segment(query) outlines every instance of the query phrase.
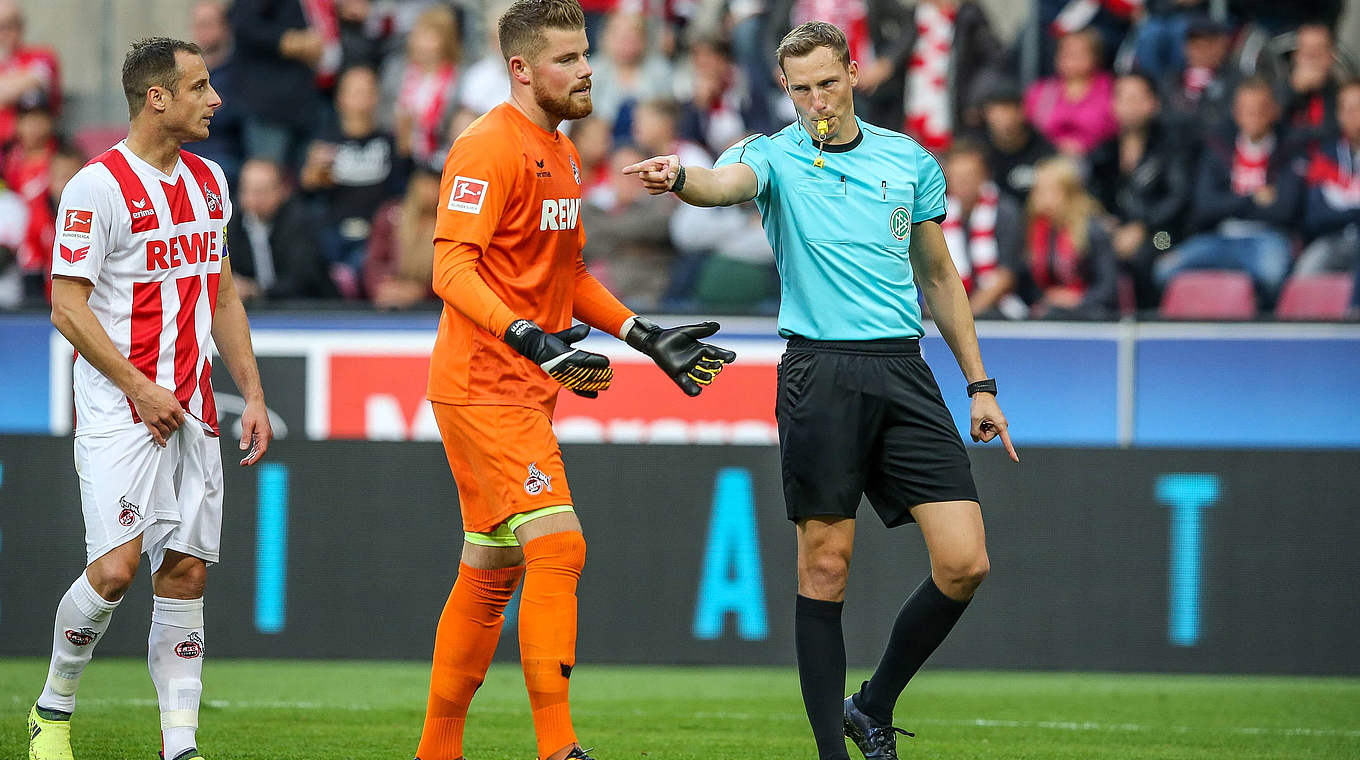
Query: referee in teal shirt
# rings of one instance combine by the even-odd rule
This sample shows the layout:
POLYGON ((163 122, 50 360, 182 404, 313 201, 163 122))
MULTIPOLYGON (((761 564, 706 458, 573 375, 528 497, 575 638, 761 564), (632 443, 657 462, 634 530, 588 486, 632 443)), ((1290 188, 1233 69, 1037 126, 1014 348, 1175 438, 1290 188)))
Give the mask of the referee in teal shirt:
POLYGON ((996 398, 996 385, 983 368, 968 300, 939 225, 945 215, 945 181, 937 160, 906 135, 863 123, 854 116, 853 93, 858 73, 841 30, 824 22, 808 22, 789 32, 776 50, 783 84, 800 119, 771 136, 754 136, 724 151, 713 169, 681 166, 676 155, 656 157, 628 167, 653 195, 669 191, 695 206, 724 206, 755 199, 783 281, 778 331, 789 341, 778 370, 777 413, 787 514, 797 527, 798 573, 795 637, 803 697, 821 760, 849 760, 843 736, 850 737, 866 758, 897 758, 893 708, 906 684, 954 626, 989 569, 981 511, 966 451, 918 345, 923 329, 916 288, 920 287, 938 326, 969 383, 972 439, 985 442, 999 436, 1012 460, 1018 461, 996 398), (864 494, 888 528, 916 521, 930 553, 931 572, 901 607, 876 672, 857 692, 843 699, 846 663, 840 616, 853 545, 856 510, 864 494))

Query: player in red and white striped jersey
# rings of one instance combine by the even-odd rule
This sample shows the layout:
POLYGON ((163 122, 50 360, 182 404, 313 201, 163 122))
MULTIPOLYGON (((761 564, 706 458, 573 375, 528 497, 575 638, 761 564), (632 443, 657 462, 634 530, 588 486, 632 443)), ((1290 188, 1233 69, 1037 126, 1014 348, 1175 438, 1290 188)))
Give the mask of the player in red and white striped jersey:
POLYGON ((164 760, 190 760, 199 756, 195 744, 204 653, 203 594, 207 565, 218 560, 222 502, 222 472, 210 358, 214 342, 247 402, 242 418, 242 466, 257 463, 272 439, 244 309, 233 284, 224 231, 232 211, 221 167, 181 149, 183 143, 206 138, 212 114, 221 103, 196 45, 156 37, 133 45, 124 63, 123 82, 132 115, 128 138, 94 159, 69 182, 61 197, 53 255, 52 322, 75 347, 76 462, 86 527, 87 567, 58 604, 51 665, 45 687, 30 715, 30 760, 70 759, 69 727, 79 677, 146 552, 152 565, 154 598, 148 660, 161 706, 162 750, 164 760))

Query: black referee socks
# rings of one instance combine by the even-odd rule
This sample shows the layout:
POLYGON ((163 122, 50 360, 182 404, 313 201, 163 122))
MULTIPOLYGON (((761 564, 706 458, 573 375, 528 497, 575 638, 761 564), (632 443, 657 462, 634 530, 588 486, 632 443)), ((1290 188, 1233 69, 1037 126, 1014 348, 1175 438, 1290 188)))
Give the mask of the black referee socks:
POLYGON ((906 685, 953 628, 968 604, 948 597, 936 585, 931 576, 927 577, 902 606, 893 626, 887 647, 875 672, 855 696, 855 705, 878 725, 891 725, 894 705, 906 685))
POLYGON ((841 616, 844 603, 818 600, 798 595, 796 601, 795 624, 795 639, 800 682, 805 706, 817 745, 820 760, 850 760, 845 746, 843 728, 843 696, 846 674, 846 661, 841 616))

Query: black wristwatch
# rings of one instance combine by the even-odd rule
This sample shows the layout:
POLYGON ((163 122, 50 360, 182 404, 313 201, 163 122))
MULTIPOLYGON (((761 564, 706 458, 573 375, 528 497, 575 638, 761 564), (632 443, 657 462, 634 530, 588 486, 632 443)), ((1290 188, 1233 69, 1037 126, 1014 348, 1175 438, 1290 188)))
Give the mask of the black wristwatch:
POLYGON ((967 384, 967 394, 970 398, 979 392, 986 392, 995 396, 997 393, 997 385, 994 377, 967 384))

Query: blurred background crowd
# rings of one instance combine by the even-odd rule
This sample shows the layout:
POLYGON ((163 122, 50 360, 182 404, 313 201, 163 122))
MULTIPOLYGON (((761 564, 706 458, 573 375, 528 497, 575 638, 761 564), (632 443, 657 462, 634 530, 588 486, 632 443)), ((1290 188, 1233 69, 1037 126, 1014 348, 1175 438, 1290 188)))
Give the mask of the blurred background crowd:
MULTIPOLYGON (((998 2, 933 0, 583 0, 592 50, 594 114, 565 126, 582 154, 587 263, 623 300, 638 311, 773 314, 779 305, 773 256, 752 206, 705 210, 647 194, 619 168, 653 154, 677 153, 686 164, 705 164, 747 134, 776 131, 795 117, 777 81, 773 50, 785 31, 809 19, 828 20, 846 30, 859 71, 856 111, 863 120, 910 134, 941 159, 949 183, 949 213, 943 228, 978 317, 999 319, 1246 318, 1344 319, 1360 315, 1360 65, 1336 34, 1347 3, 1336 0, 1029 0, 1018 32, 1002 35, 990 19, 998 2)), ((475 0, 204 0, 184 4, 175 25, 200 46, 222 99, 209 139, 186 147, 223 164, 237 209, 228 232, 234 270, 247 301, 279 307, 431 308, 432 235, 442 161, 456 135, 509 92, 494 27, 504 3, 475 0)), ((25 37, 27 3, 0 0, 0 308, 40 307, 45 303, 56 204, 65 183, 89 159, 126 135, 126 121, 88 122, 63 115, 62 64, 54 49, 25 37)))

